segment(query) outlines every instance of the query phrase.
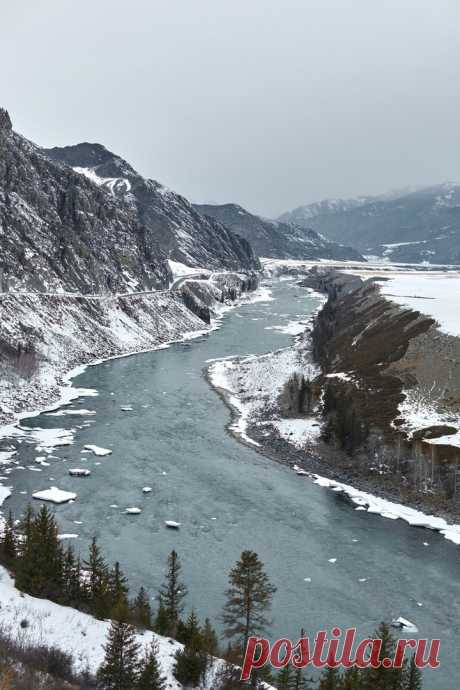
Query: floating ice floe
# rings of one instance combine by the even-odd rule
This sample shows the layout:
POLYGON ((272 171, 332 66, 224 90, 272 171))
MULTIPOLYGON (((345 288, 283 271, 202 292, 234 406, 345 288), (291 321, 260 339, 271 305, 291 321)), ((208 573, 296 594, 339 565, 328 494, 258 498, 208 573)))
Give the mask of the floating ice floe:
POLYGON ((402 617, 396 618, 398 619, 393 619, 391 623, 392 627, 402 629, 407 632, 416 633, 418 632, 418 629, 413 623, 402 617))
POLYGON ((70 539, 76 539, 80 536, 78 534, 70 533, 65 533, 63 534, 59 534, 58 537, 59 540, 70 539))
POLYGON ((46 456, 39 456, 35 458, 34 462, 42 466, 50 466, 50 462, 46 462, 46 456))
POLYGON ((133 411, 133 407, 129 405, 125 405, 120 407, 120 410, 125 412, 132 411, 133 411))
POLYGON ((79 468, 75 468, 73 469, 69 469, 68 472, 70 476, 79 477, 85 477, 90 476, 91 472, 89 469, 79 468))
POLYGON ((56 487, 52 487, 49 489, 40 491, 32 494, 32 498, 39 500, 47 501, 58 504, 68 502, 77 498, 77 494, 72 492, 68 492, 60 489, 56 487))
POLYGON ((171 529, 179 529, 181 525, 181 523, 174 521, 167 520, 166 522, 165 520, 165 526, 171 529))
POLYGON ((328 562, 334 564, 332 563, 336 563, 337 559, 338 558, 332 558, 328 559, 328 562))
POLYGON ((145 494, 147 494, 152 492, 152 488, 147 486, 145 487, 143 487, 142 492, 145 494))
POLYGON ((69 409, 64 409, 54 412, 50 412, 45 415, 48 416, 91 416, 96 415, 96 411, 92 410, 85 409, 79 408, 75 409, 74 407, 69 409))
POLYGON ((139 508, 137 507, 130 507, 125 509, 125 513, 127 514, 134 515, 139 514, 143 511, 139 508))
POLYGON ((99 456, 106 456, 112 454, 112 450, 110 449, 103 448, 96 445, 88 444, 86 444, 83 450, 89 451, 93 453, 94 455, 99 456))

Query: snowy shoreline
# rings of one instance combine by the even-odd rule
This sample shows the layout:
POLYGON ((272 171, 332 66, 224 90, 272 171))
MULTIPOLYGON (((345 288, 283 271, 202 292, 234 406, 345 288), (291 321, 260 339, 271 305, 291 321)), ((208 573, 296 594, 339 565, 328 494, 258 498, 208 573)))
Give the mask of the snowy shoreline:
MULTIPOLYGON (((213 303, 213 311, 214 315, 208 327, 184 331, 180 336, 154 345, 150 347, 97 358, 87 362, 78 364, 59 376, 59 383, 53 391, 57 391, 55 398, 47 401, 45 391, 43 405, 38 408, 22 410, 14 414, 14 420, 6 424, 0 426, 0 441, 5 438, 21 436, 21 423, 22 419, 31 419, 46 413, 51 413, 68 405, 79 398, 87 396, 97 396, 97 390, 75 386, 73 380, 86 371, 88 367, 98 366, 108 361, 134 356, 168 348, 175 344, 184 342, 207 335, 221 328, 223 318, 227 312, 242 305, 271 299, 271 290, 266 286, 258 286, 256 290, 249 292, 242 292, 233 303, 213 303)), ((59 439, 62 429, 46 430, 37 427, 30 430, 31 434, 36 434, 37 442, 46 444, 46 452, 52 452, 54 445, 59 445, 59 439), (40 440, 40 431, 45 438, 40 440)), ((1 451, 2 466, 6 467, 11 464, 16 454, 17 450, 11 451, 1 451)), ((0 508, 12 493, 13 487, 0 484, 0 508)), ((73 443, 74 428, 66 432, 68 437, 66 444, 73 443)), ((3 471, 6 475, 9 470, 3 471)))
MULTIPOLYGON (((279 436, 295 449, 305 445, 306 439, 314 452, 315 442, 320 430, 320 421, 318 417, 278 420, 269 418, 263 413, 264 405, 245 401, 241 390, 236 390, 235 383, 242 366, 253 360, 263 361, 272 358, 274 361, 281 351, 276 351, 265 355, 242 358, 228 358, 211 363, 206 374, 207 379, 231 410, 231 420, 226 429, 238 439, 260 453, 277 457, 282 464, 286 464, 285 459, 279 457, 278 453, 271 448, 265 448, 263 443, 256 441, 249 435, 251 424, 259 427, 270 426, 278 431, 279 436), (317 423, 312 425, 314 419, 317 423)), ((419 510, 387 499, 337 480, 328 478, 315 472, 305 470, 294 464, 291 469, 302 477, 311 479, 317 486, 345 494, 355 506, 355 510, 376 514, 384 518, 394 520, 401 519, 411 526, 423 528, 438 532, 446 539, 456 545, 460 545, 460 524, 449 524, 444 518, 426 514, 419 510)), ((270 373, 281 368, 271 366, 270 373)), ((286 379, 280 378, 280 382, 286 379)))

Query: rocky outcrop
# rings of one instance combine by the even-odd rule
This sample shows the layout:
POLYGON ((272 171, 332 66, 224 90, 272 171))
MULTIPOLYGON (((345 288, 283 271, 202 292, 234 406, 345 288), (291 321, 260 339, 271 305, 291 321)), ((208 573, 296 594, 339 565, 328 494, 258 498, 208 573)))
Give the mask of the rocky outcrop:
POLYGON ((141 223, 135 208, 123 200, 114 198, 89 180, 71 169, 52 162, 34 145, 13 131, 8 131, 0 140, 0 291, 22 291, 96 293, 110 293, 161 288, 169 284, 172 278, 165 252, 161 249, 156 235, 141 223))
POLYGON ((155 238, 158 245, 168 258, 192 267, 210 268, 216 270, 253 270, 261 267, 248 242, 215 220, 199 213, 188 200, 154 180, 144 178, 125 161, 99 144, 82 143, 61 148, 43 149, 43 153, 51 159, 73 169, 80 175, 89 179, 93 184, 106 192, 108 196, 129 206, 135 214, 144 234, 155 238))
POLYGON ((316 319, 312 334, 314 356, 321 366, 321 375, 316 381, 324 423, 322 439, 325 457, 338 468, 346 468, 348 478, 365 477, 390 490, 403 500, 412 500, 426 508, 444 508, 456 514, 460 509, 456 478, 460 460, 460 448, 443 444, 430 444, 430 439, 443 437, 456 431, 458 427, 425 422, 416 433, 409 429, 402 410, 406 399, 423 400, 425 406, 444 411, 447 417, 460 419, 459 373, 454 366, 460 355, 460 339, 440 333, 433 320, 415 311, 399 307, 382 296, 374 282, 328 270, 315 270, 302 284, 328 294, 328 300, 316 319))
POLYGON ((282 259, 316 259, 355 260, 360 261, 364 260, 360 253, 350 247, 334 242, 330 242, 313 230, 284 222, 270 220, 250 213, 242 207, 235 204, 226 204, 222 205, 195 205, 196 209, 201 213, 222 223, 249 242, 259 256, 282 259))
POLYGON ((12 128, 12 124, 8 111, 2 108, 0 108, 0 131, 10 131, 12 128))

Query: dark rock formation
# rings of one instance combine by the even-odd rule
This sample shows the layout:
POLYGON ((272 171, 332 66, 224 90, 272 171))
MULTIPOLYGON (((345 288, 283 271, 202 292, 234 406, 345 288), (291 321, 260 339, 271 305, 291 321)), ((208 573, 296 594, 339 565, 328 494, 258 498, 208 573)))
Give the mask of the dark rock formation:
POLYGON ((254 270, 260 267, 248 242, 213 219, 203 216, 183 197, 154 180, 144 178, 131 167, 128 163, 99 144, 82 143, 77 145, 44 150, 45 154, 50 158, 73 168, 90 179, 111 196, 127 204, 136 212, 138 220, 145 234, 154 236, 160 247, 170 259, 195 267, 209 268, 219 270, 254 270))
POLYGON ((372 476, 384 486, 400 493, 400 498, 435 508, 458 509, 456 479, 460 457, 460 449, 444 445, 431 445, 424 440, 437 438, 456 431, 455 427, 447 425, 428 426, 416 433, 408 433, 398 407, 408 391, 418 391, 423 404, 444 410, 454 418, 460 414, 458 395, 460 383, 455 365, 460 353, 460 339, 437 332, 434 320, 413 310, 401 308, 382 296, 372 279, 366 280, 328 270, 313 271, 303 284, 326 293, 329 299, 316 319, 312 334, 314 356, 321 366, 322 374, 314 383, 321 388, 321 407, 325 422, 323 439, 331 449, 338 467, 346 466, 349 473, 355 472, 361 477, 372 476))

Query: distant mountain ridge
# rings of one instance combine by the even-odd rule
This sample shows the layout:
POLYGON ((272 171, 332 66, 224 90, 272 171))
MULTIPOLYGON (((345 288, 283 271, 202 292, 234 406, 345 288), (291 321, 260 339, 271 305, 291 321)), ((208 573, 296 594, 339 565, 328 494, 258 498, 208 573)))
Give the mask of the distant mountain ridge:
POLYGON ((365 254, 379 256, 394 261, 418 263, 422 262, 450 264, 460 264, 460 184, 447 182, 442 184, 409 191, 402 191, 377 197, 362 197, 355 199, 325 201, 300 207, 282 215, 280 219, 313 228, 331 240, 338 241, 352 245, 365 254))
POLYGON ((229 203, 220 205, 206 204, 195 204, 195 208, 202 214, 217 220, 248 241, 259 256, 283 259, 329 259, 364 260, 359 252, 351 248, 325 239, 313 230, 284 222, 267 219, 249 212, 237 204, 229 203))

